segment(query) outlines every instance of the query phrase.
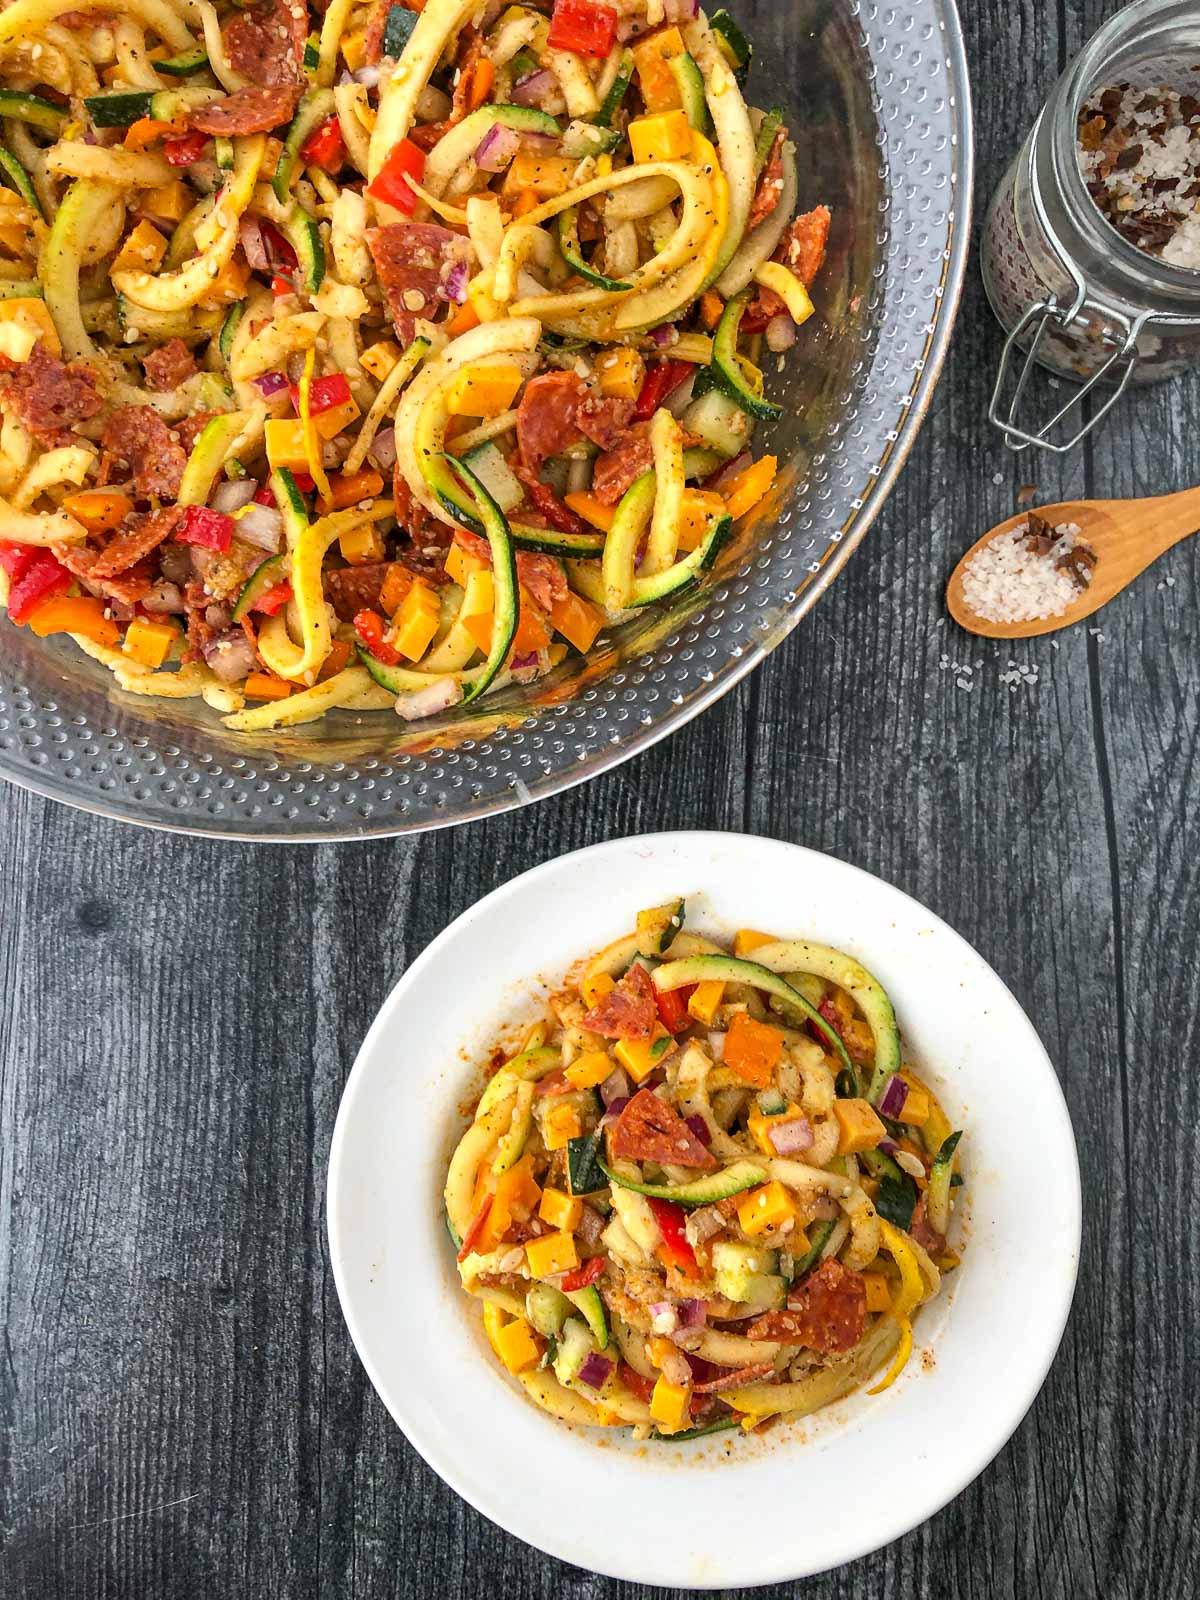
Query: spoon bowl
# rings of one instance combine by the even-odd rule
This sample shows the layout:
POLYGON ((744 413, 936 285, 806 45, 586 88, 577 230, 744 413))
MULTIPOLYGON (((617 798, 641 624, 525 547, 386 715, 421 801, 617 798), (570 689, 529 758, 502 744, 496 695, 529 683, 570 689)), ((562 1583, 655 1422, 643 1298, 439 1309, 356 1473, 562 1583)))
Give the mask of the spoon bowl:
POLYGON ((1170 495, 1132 499, 1092 500, 1053 503, 1021 512, 990 528, 961 558, 947 583, 947 605, 953 619, 967 632, 994 639, 1027 638, 1047 634, 1081 621, 1101 608, 1171 547, 1200 528, 1200 487, 1170 495), (993 539, 1025 523, 1033 513, 1052 526, 1074 523, 1080 528, 1079 538, 1097 557, 1090 581, 1066 609, 1054 615, 1012 622, 997 622, 981 617, 966 604, 962 573, 973 556, 993 539))

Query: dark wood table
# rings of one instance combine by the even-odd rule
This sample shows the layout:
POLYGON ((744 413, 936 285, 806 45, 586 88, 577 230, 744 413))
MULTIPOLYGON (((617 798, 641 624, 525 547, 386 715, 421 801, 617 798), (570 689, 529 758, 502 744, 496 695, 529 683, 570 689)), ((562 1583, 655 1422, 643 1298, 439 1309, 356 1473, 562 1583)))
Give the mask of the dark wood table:
MULTIPOLYGON (((1078 1136, 1085 1192, 1084 1253, 1073 1317, 1048 1383, 1007 1449, 960 1498, 914 1534, 845 1570, 788 1589, 808 1597, 1181 1597, 1194 1593, 1197 1559, 1200 1246, 1194 947, 1200 923, 1195 821, 1200 707, 1195 548, 1181 547, 1092 624, 1015 650, 966 639, 946 619, 941 596, 949 567, 978 530, 1012 511, 1019 484, 1036 477, 1046 498, 1162 492, 1191 482, 1200 379, 1127 399, 1100 438, 1065 462, 1009 458, 983 419, 1000 341, 972 266, 952 352, 928 422, 883 516, 825 602, 751 680, 674 738, 588 788, 470 829, 355 847, 248 848, 134 831, 5 790, 0 846, 6 891, 0 950, 0 1593, 12 1600, 435 1596, 649 1596, 544 1558, 467 1509, 416 1456, 374 1395, 347 1338, 326 1259, 324 1192, 327 1152, 341 1088, 374 1010, 413 954, 477 897, 517 872, 578 845, 635 831, 694 826, 762 832, 828 850, 901 885, 951 922, 991 960, 1029 1011, 1061 1073, 1078 1136), (1012 688, 1001 680, 1013 661, 1029 669, 1012 688)), ((978 117, 980 210, 1059 69, 1112 7, 1079 0, 974 0, 966 9, 978 117)), ((888 1462, 862 1496, 887 1495, 888 1462)))

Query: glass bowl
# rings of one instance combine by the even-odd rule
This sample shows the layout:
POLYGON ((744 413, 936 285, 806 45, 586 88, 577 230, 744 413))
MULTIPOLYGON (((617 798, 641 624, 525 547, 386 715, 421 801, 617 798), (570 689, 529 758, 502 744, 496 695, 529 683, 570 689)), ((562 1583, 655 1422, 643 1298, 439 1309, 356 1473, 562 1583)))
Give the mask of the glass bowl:
POLYGON ((834 211, 828 262, 813 290, 817 311, 768 389, 788 412, 778 424, 759 427, 755 444, 780 458, 774 491, 746 520, 706 586, 602 636, 585 663, 576 656, 533 687, 510 687, 471 708, 410 726, 389 713, 331 713, 320 722, 267 734, 233 734, 199 700, 162 701, 129 695, 68 640, 40 639, 6 625, 0 667, 0 776, 49 797, 122 820, 211 835, 278 841, 356 839, 451 825, 527 803, 593 777, 670 733, 723 694, 784 638, 836 577, 878 512, 926 412, 947 345, 961 285, 969 232, 972 152, 968 79, 960 23, 952 0, 910 0, 902 7, 857 0, 744 1, 734 7, 757 47, 748 92, 759 106, 782 105, 797 146, 801 210, 824 200, 834 211))

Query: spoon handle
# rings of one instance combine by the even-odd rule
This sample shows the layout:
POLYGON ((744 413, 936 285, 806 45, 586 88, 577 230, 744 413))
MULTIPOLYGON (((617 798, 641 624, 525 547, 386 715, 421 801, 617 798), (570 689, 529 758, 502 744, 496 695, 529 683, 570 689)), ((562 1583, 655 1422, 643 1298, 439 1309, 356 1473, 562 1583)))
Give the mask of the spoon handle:
POLYGON ((1169 495, 1107 502, 1107 508, 1126 536, 1134 535, 1147 551, 1162 552, 1200 529, 1200 486, 1169 495))

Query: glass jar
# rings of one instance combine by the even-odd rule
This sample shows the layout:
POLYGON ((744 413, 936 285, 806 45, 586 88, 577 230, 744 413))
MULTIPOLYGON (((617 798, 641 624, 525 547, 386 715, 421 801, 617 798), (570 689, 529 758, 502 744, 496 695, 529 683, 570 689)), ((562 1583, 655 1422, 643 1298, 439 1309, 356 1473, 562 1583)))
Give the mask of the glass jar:
POLYGON ((1194 0, 1137 0, 1103 26, 1059 80, 1038 119, 996 191, 985 222, 981 247, 982 280, 994 311, 1008 333, 988 416, 1015 451, 1032 445, 1061 452, 1071 449, 1103 417, 1129 384, 1163 380, 1200 362, 1200 271, 1167 263, 1130 243, 1108 221, 1088 193, 1078 154, 1078 114, 1090 94, 1114 85, 1195 91, 1200 70, 1200 9, 1194 0), (1025 425, 1019 415, 1033 362, 1082 385, 1046 423, 1025 425), (1088 392, 1102 385, 1111 390, 1091 419, 1063 442, 1050 436, 1088 392), (1017 351, 1026 352, 1014 388, 1008 379, 1017 351))

